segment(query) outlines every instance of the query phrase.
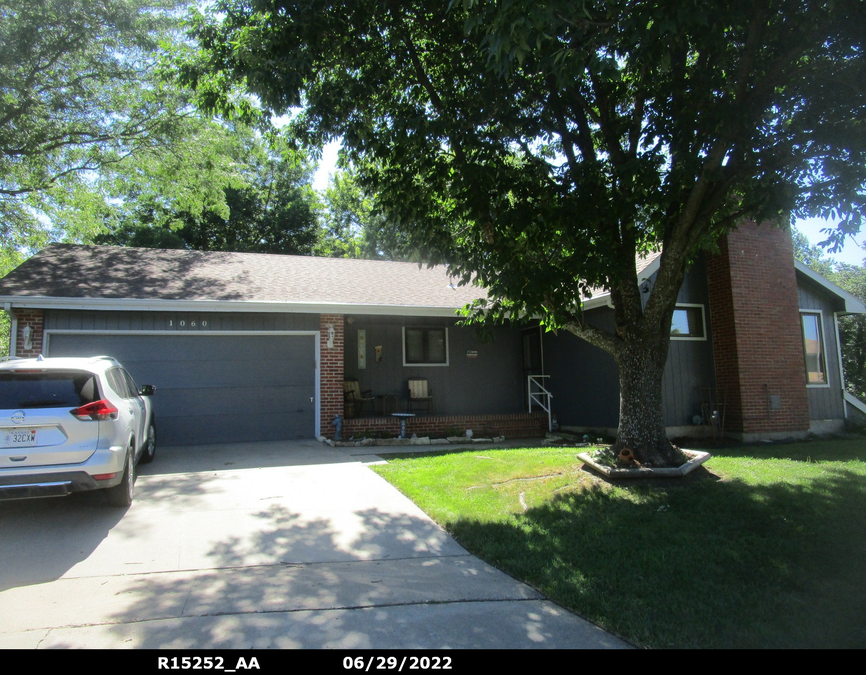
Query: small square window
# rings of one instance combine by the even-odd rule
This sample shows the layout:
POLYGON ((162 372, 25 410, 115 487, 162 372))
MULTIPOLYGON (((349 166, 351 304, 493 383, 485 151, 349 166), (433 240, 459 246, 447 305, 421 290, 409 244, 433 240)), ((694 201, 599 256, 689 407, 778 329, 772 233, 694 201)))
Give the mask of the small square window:
POLYGON ((677 305, 674 311, 671 328, 671 339, 686 339, 701 340, 705 339, 704 309, 702 305, 677 305))
POLYGON ((404 334, 404 365, 448 365, 448 328, 403 328, 404 334))
POLYGON ((821 314, 815 313, 802 313, 801 316, 807 381, 807 385, 820 386, 829 384, 828 380, 825 355, 823 333, 821 323, 821 314))

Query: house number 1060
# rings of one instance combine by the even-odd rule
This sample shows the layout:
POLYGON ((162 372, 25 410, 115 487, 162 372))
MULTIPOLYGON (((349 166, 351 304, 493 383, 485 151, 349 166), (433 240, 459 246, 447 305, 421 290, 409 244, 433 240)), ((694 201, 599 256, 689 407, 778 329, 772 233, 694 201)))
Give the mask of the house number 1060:
MULTIPOLYGON (((188 321, 184 320, 180 320, 176 323, 178 327, 184 328, 188 326, 192 328, 197 326, 199 322, 195 320, 188 321)), ((202 320, 200 323, 201 327, 206 327, 208 324, 207 320, 202 320)), ((175 320, 169 320, 169 326, 174 328, 175 324, 175 320)))

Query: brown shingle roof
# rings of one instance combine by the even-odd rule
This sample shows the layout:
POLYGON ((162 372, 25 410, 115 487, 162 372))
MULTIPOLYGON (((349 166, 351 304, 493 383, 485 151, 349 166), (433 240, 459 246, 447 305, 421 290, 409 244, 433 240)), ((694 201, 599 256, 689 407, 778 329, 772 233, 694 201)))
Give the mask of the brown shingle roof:
MULTIPOLYGON (((486 295, 485 290, 472 286, 458 286, 442 266, 428 268, 414 263, 269 254, 152 249, 144 248, 51 244, 0 280, 0 297, 70 299, 108 301, 112 300, 271 303, 302 311, 327 311, 327 306, 340 305, 343 311, 369 311, 399 314, 413 309, 447 313, 486 295)), ((653 264, 661 254, 656 252, 637 259, 636 266, 639 275, 653 264)), ((591 300, 599 300, 609 294, 602 289, 592 289, 591 300)))
POLYGON ((0 280, 0 296, 27 296, 31 297, 260 302, 410 307, 457 308, 486 294, 478 287, 453 285, 443 266, 428 268, 413 263, 248 253, 214 252, 52 244, 0 280))

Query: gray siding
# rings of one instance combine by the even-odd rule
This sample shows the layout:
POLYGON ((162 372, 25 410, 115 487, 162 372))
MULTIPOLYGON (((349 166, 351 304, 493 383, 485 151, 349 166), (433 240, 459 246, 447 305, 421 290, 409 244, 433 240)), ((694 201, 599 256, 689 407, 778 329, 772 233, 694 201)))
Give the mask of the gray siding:
POLYGON ((801 310, 821 310, 823 319, 822 327, 829 387, 808 386, 807 391, 809 403, 809 414, 811 420, 843 419, 845 415, 839 363, 839 347, 836 340, 834 320, 834 312, 841 308, 836 299, 810 280, 798 274, 798 288, 799 306, 801 310))
POLYGON ((239 313, 179 312, 144 312, 49 310, 45 312, 45 330, 113 330, 136 331, 147 330, 188 331, 201 330, 214 331, 319 330, 319 314, 239 313))
POLYGON ((358 378, 361 390, 372 390, 373 395, 397 395, 402 409, 406 409, 408 393, 408 378, 425 377, 433 393, 432 413, 438 415, 503 414, 522 412, 520 331, 516 329, 497 329, 493 331, 493 343, 484 343, 478 339, 473 329, 455 326, 453 320, 418 318, 347 316, 345 327, 345 377, 358 378), (448 326, 449 366, 403 366, 402 328, 409 327, 432 326, 448 326), (366 330, 366 369, 358 368, 358 330, 366 330), (375 356, 375 346, 382 346, 382 361, 377 363, 375 356), (467 358, 467 351, 478 352, 475 358, 467 358))
MULTIPOLYGON (((560 426, 617 427, 619 417, 619 394, 618 369, 612 357, 606 352, 569 333, 563 331, 557 334, 546 333, 544 337, 544 358, 550 389, 553 394, 553 409, 560 426)), ((587 321, 592 325, 613 332, 613 309, 601 308, 588 312, 587 321)))
MULTIPOLYGON (((613 359, 605 352, 570 334, 562 333, 558 335, 546 334, 544 343, 545 359, 554 398, 554 407, 559 423, 567 426, 614 427, 618 425, 619 413, 619 394, 618 369, 613 359)), ((715 386, 706 271, 702 257, 689 270, 678 295, 678 303, 699 304, 703 306, 707 340, 671 340, 662 387, 664 418, 666 426, 692 425, 692 417, 701 413, 702 388, 715 386)), ((613 333, 613 309, 600 307, 587 313, 587 320, 593 325, 613 333)))
POLYGON ((714 365, 712 347, 712 330, 709 311, 707 274, 703 257, 700 257, 692 266, 687 273, 677 298, 677 303, 700 304, 703 308, 707 340, 683 340, 671 339, 667 361, 663 378, 663 398, 664 420, 666 426, 678 426, 691 425, 693 416, 701 414, 701 404, 706 395, 705 388, 715 386, 714 365))

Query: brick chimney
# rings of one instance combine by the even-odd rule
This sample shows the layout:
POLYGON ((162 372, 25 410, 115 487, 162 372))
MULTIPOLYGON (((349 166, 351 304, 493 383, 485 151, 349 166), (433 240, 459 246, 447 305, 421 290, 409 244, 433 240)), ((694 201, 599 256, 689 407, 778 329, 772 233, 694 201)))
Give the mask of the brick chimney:
POLYGON ((751 222, 742 224, 720 241, 720 253, 707 256, 707 262, 716 382, 720 398, 726 395, 725 430, 746 440, 801 434, 809 429, 809 416, 802 337, 791 235, 790 230, 766 224, 758 226, 751 222))

